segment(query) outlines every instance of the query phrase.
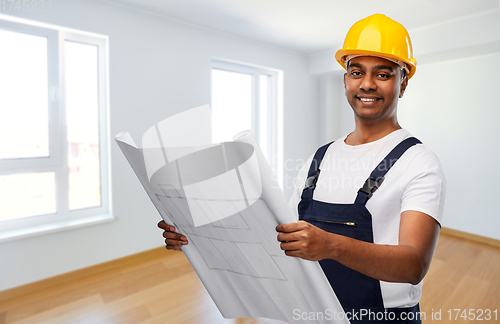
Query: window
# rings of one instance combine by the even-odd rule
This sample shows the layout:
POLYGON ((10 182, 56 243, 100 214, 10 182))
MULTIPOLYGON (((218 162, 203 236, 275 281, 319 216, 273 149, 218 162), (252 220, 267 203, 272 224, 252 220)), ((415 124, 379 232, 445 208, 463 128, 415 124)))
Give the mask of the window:
POLYGON ((211 104, 212 110, 212 138, 213 142, 231 141, 234 135, 243 130, 252 130, 258 144, 271 167, 280 184, 282 183, 282 131, 281 87, 282 71, 220 60, 212 60, 212 100, 211 104))
POLYGON ((109 185, 107 111, 107 37, 9 18, 0 17, 0 93, 0 223, 0 241, 113 220, 109 200, 109 185))

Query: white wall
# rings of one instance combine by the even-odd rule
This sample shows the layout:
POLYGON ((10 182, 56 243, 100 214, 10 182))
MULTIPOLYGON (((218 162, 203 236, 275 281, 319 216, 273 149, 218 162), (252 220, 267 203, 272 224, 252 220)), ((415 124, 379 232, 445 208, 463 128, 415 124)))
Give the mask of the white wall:
MULTIPOLYGON (((410 32, 417 61, 417 72, 411 80, 398 108, 400 123, 433 150, 442 162, 448 184, 443 225, 450 228, 500 240, 500 215, 497 204, 497 185, 500 181, 500 174, 497 170, 500 153, 497 132, 500 115, 500 103, 496 98, 500 92, 500 12, 496 10, 416 30, 410 32)), ((337 121, 325 125, 318 135, 320 143, 333 139, 324 137, 335 133, 338 137, 352 131, 354 126, 352 112, 344 97, 342 79, 343 71, 334 58, 335 50, 309 56, 309 71, 318 76, 321 90, 332 84, 329 94, 323 90, 319 108, 323 116, 325 109, 335 109, 330 115, 336 117, 337 121), (333 99, 336 95, 342 98, 333 99)))
MULTIPOLYGON (((262 44, 184 24, 95 0, 73 1, 53 1, 51 10, 42 12, 6 12, 20 17, 67 27, 108 35, 110 39, 110 131, 113 136, 123 130, 129 130, 138 143, 144 131, 156 122, 181 111, 205 104, 210 103, 210 60, 214 57, 234 60, 284 70, 284 159, 306 158, 319 141, 315 130, 318 117, 316 106, 317 99, 316 80, 308 72, 306 58, 298 54, 262 44)), ((155 227, 160 219, 116 144, 112 142, 111 156, 112 166, 112 197, 116 222, 8 242, 0 243, 0 290, 6 289, 146 250, 162 245, 161 231, 155 227)), ((291 188, 285 188, 286 197, 290 196, 291 188)), ((289 177, 295 176, 295 169, 289 171, 289 177)))
MULTIPOLYGON (((500 13, 498 9, 446 22, 409 31, 413 46, 414 55, 417 60, 417 65, 426 64, 479 55, 495 53, 500 51, 500 13)), ((336 44, 331 50, 314 54, 309 56, 308 67, 311 74, 316 75, 321 75, 335 73, 339 73, 344 70, 335 59, 335 52, 342 47, 342 44, 336 44)))
POLYGON ((448 185, 443 226, 500 240, 500 214, 498 206, 498 187, 500 176, 498 169, 500 158, 500 145, 498 141, 498 133, 500 118, 500 104, 496 98, 500 92, 500 53, 426 65, 419 67, 415 78, 411 80, 404 98, 400 101, 399 112, 400 123, 434 151, 443 165, 448 185))
POLYGON ((318 123, 319 127, 319 146, 337 139, 342 136, 354 130, 355 125, 352 110, 347 101, 344 92, 343 76, 345 71, 342 68, 333 72, 322 75, 318 77, 319 85, 319 119, 318 123))

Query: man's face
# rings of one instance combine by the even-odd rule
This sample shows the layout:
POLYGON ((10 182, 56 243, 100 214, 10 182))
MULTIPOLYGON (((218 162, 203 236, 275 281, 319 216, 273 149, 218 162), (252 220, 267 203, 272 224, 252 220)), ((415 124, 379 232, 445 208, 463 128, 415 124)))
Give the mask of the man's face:
POLYGON ((375 121, 379 120, 381 121, 393 117, 396 113, 398 99, 402 97, 407 84, 407 77, 402 77, 402 72, 399 66, 392 62, 382 58, 369 56, 362 56, 351 59, 346 74, 344 75, 345 95, 355 114, 358 118, 375 121))

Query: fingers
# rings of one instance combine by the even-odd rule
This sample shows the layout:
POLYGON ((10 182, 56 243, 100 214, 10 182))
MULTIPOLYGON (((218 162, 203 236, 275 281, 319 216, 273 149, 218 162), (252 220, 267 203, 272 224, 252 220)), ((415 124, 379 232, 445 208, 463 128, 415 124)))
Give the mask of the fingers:
POLYGON ((299 241, 295 241, 293 242, 284 242, 280 244, 280 248, 284 251, 285 255, 292 257, 296 257, 301 258, 306 260, 317 261, 321 259, 317 257, 313 252, 312 254, 309 248, 309 244, 299 241))
POLYGON ((182 248, 182 246, 187 244, 187 241, 181 241, 173 239, 165 239, 165 243, 167 247, 167 249, 170 248, 182 248))
POLYGON ((302 230, 307 227, 309 223, 308 223, 304 221, 298 221, 298 222, 283 224, 276 226, 276 230, 277 232, 290 233, 302 230))
POLYGON ((285 255, 292 257, 302 258, 301 253, 300 255, 300 251, 291 251, 287 250, 283 252, 285 253, 285 255))
POLYGON ((168 231, 164 231, 163 233, 163 237, 168 240, 169 239, 173 241, 184 242, 186 243, 183 245, 187 244, 187 240, 186 236, 179 233, 172 232, 168 231))
POLYGON ((164 230, 163 235, 165 239, 166 248, 169 250, 182 251, 182 246, 188 244, 187 236, 175 232, 176 228, 173 226, 166 223, 162 220, 157 225, 159 228, 164 230))
POLYGON ((182 251, 181 247, 188 244, 187 238, 183 235, 177 233, 165 232, 164 231, 163 235, 165 239, 166 248, 169 250, 182 251))
POLYGON ((285 242, 280 244, 280 248, 284 251, 285 255, 292 257, 298 257, 302 258, 303 256, 303 252, 300 248, 300 243, 298 242, 285 242))
POLYGON ((296 251, 300 250, 300 243, 298 242, 284 242, 280 244, 280 248, 286 252, 287 251, 296 251))
POLYGON ((297 237, 295 233, 279 233, 277 237, 277 240, 280 242, 292 241, 296 241, 297 239, 297 237))
POLYGON ((278 225, 275 229, 279 232, 276 239, 280 242, 280 247, 284 252, 286 256, 297 257, 308 260, 316 261, 324 258, 325 250, 325 242, 324 237, 322 234, 324 231, 305 221, 297 221, 299 222, 278 225))
POLYGON ((157 225, 159 228, 164 230, 174 232, 176 230, 174 226, 167 224, 162 220, 163 221, 160 221, 157 225))
POLYGON ((300 221, 295 223, 281 224, 276 227, 276 229, 279 233, 277 239, 279 242, 294 241, 298 240, 303 236, 308 234, 302 230, 308 228, 309 223, 302 221, 300 221))

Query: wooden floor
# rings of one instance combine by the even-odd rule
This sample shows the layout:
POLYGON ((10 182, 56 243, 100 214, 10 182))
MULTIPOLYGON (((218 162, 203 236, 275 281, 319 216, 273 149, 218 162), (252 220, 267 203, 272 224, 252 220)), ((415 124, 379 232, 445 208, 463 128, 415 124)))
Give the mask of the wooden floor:
MULTIPOLYGON (((239 324, 273 324, 282 322, 263 319, 223 319, 183 254, 159 249, 155 249, 139 256, 81 270, 77 272, 5 292, 0 292, 0 324, 43 323, 57 324, 90 323, 114 324, 137 323, 186 324, 190 323, 239 324)), ((500 310, 500 248, 485 244, 470 241, 445 234, 441 234, 431 268, 424 282, 421 310, 427 314, 424 323, 471 323, 459 317, 455 320, 456 309, 474 309, 473 313, 478 314, 478 309, 500 310), (432 320, 432 313, 436 314, 441 309, 441 320, 432 320), (448 310, 452 310, 450 321, 448 310)), ((500 323, 500 316, 498 320, 480 321, 479 323, 500 323)))

